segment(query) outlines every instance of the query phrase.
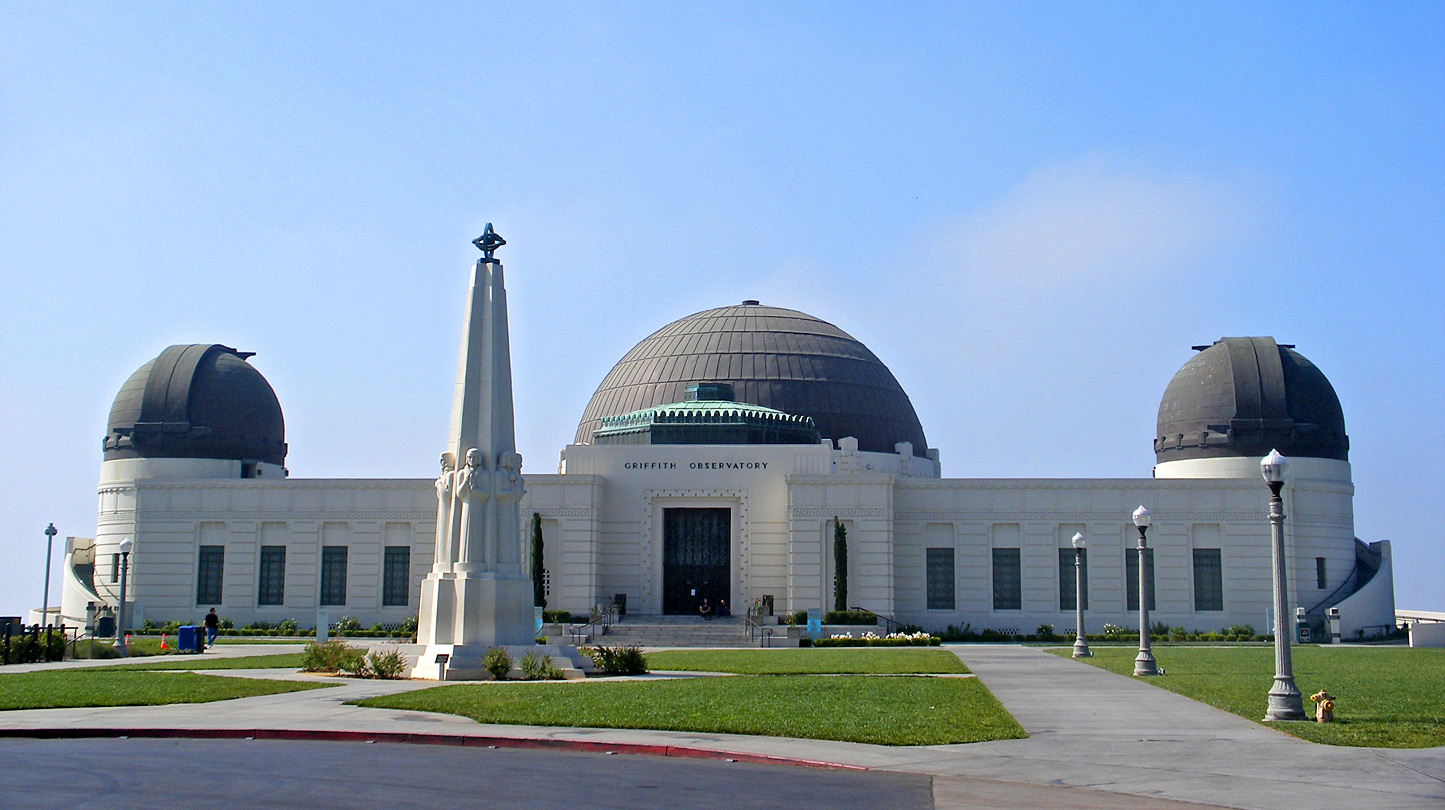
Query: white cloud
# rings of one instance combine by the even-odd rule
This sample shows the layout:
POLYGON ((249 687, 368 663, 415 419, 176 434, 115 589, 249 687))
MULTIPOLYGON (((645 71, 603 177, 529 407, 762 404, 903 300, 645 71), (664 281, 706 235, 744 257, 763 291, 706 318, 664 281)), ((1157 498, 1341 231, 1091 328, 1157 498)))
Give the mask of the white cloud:
POLYGON ((973 285, 1072 289, 1078 286, 1135 281, 1195 263, 1247 238, 1258 228, 1266 207, 1260 183, 1246 175, 1210 177, 1186 171, 1160 172, 1114 158, 1091 156, 1072 162, 1039 168, 991 206, 943 229, 935 257, 946 279, 973 285))

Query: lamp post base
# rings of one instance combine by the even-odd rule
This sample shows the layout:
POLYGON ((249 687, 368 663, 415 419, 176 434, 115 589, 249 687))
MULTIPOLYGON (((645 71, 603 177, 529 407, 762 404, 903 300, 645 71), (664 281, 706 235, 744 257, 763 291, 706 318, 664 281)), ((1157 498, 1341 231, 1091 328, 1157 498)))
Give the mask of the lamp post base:
POLYGON ((1073 646, 1072 657, 1076 659, 1079 658, 1092 657, 1092 652, 1084 639, 1080 636, 1075 642, 1073 646))
POLYGON ((1156 662, 1151 652, 1147 650, 1141 650, 1136 657, 1134 664, 1133 676, 1157 676, 1158 672, 1156 662))
POLYGON ((1308 719, 1303 706, 1301 694, 1291 678, 1277 676, 1273 687, 1268 695, 1268 708, 1263 722, 1288 721, 1303 721, 1308 719))

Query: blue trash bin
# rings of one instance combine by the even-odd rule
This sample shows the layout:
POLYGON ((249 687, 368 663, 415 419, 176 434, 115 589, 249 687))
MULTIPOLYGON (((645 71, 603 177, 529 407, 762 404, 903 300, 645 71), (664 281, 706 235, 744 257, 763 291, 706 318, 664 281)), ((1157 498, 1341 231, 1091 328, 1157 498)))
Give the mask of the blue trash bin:
POLYGON ((177 652, 198 653, 203 652, 204 637, 202 628, 198 626, 182 626, 178 628, 177 645, 177 652))

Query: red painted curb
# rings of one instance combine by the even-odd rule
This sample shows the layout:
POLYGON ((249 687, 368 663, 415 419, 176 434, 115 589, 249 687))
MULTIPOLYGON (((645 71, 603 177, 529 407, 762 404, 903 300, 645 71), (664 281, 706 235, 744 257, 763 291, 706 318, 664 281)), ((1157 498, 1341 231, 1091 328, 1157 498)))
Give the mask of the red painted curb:
POLYGON ((865 766, 789 757, 660 744, 620 743, 492 736, 457 735, 409 732, 374 732, 294 729, 197 729, 175 728, 40 728, 36 729, 0 729, 0 738, 69 739, 102 738, 306 740, 434 745, 499 748, 540 749, 720 760, 737 762, 862 771, 871 770, 865 766))

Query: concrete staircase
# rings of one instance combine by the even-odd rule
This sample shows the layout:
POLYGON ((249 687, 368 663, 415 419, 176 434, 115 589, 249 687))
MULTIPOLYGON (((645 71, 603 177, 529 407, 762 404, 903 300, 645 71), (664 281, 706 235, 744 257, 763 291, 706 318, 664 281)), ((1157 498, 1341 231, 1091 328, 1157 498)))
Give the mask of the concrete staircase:
POLYGON ((682 616, 627 616, 611 625, 605 634, 594 637, 591 643, 607 645, 635 645, 645 647, 690 647, 701 648, 712 647, 735 648, 760 646, 760 642, 748 640, 742 618, 734 616, 704 620, 700 617, 682 616))

